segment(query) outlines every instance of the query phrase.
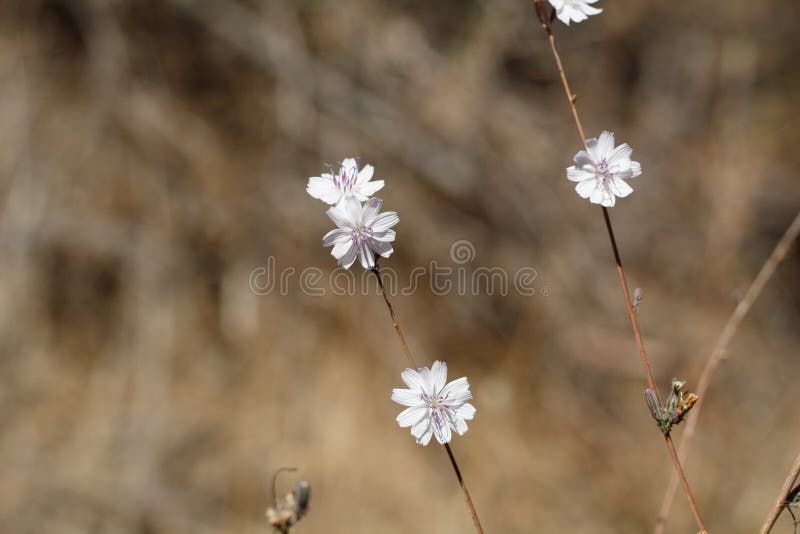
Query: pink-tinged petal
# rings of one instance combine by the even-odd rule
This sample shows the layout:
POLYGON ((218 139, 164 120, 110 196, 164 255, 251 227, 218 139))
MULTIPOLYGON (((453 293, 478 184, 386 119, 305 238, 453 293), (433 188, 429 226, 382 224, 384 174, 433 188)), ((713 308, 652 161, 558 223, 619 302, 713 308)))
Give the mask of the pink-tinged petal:
POLYGON ((378 214, 382 205, 382 200, 378 198, 371 198, 364 204, 363 209, 362 222, 365 227, 370 228, 372 222, 378 214))
POLYGON ((356 226, 350 221, 342 203, 334 207, 327 210, 326 213, 333 222, 341 229, 351 229, 356 226))
POLYGON ((572 166, 567 169, 567 178, 572 181, 576 181, 577 182, 589 179, 595 178, 596 174, 593 172, 572 166))
POLYGON ((397 416, 396 421, 400 427, 409 427, 416 424, 426 416, 427 408, 425 405, 419 405, 410 407, 404 410, 397 416))
POLYGON ((427 446, 429 443, 433 434, 433 431, 430 425, 427 429, 423 435, 416 439, 417 443, 423 446, 427 446))
POLYGON ((476 412, 475 408, 471 403, 466 403, 459 407, 456 411, 456 416, 463 419, 468 420, 472 420, 476 412))
POLYGON ((369 197, 375 194, 379 190, 383 188, 385 182, 382 180, 377 180, 360 184, 357 189, 358 194, 364 197, 369 197))
POLYGON ((350 230, 344 229, 335 229, 330 231, 323 236, 323 246, 326 247, 342 243, 346 241, 352 241, 352 234, 350 230))
MULTIPOLYGON (((612 154, 614 150, 614 132, 603 131, 600 136, 598 140, 597 147, 597 152, 600 159, 608 159, 612 154)), ((586 18, 585 15, 582 17, 586 18)))
POLYGON ((356 227, 360 225, 362 220, 363 210, 360 202, 354 196, 347 196, 343 202, 343 210, 351 227, 356 227))
POLYGON ((400 219, 396 212, 392 211, 387 211, 376 216, 372 222, 371 225, 373 232, 381 232, 385 231, 399 223, 400 219))
POLYGON ((385 258, 389 258, 393 252, 393 248, 390 243, 386 242, 378 241, 374 241, 371 245, 372 250, 376 253, 385 258))
POLYGON ((371 180, 374 172, 374 166, 367 164, 358 173, 357 177, 356 184, 362 184, 371 180))
POLYGON ((392 392, 391 400, 399 404, 406 406, 414 406, 419 405, 422 401, 420 395, 420 393, 410 389, 395 388, 392 392))
POLYGON ((597 182, 595 178, 591 178, 583 181, 577 184, 575 189, 578 194, 583 198, 589 198, 597 188, 597 182))
POLYGON ((328 204, 334 204, 341 198, 341 192, 335 185, 330 175, 324 175, 321 177, 309 177, 307 188, 307 193, 314 198, 321 200, 328 204))
POLYGON ((424 380, 418 371, 408 368, 401 373, 401 378, 406 385, 412 390, 422 393, 424 390, 425 383, 424 380))
POLYGON ((434 390, 437 394, 443 390, 445 386, 447 377, 447 365, 445 362, 441 362, 437 360, 433 364, 431 368, 431 372, 434 390))

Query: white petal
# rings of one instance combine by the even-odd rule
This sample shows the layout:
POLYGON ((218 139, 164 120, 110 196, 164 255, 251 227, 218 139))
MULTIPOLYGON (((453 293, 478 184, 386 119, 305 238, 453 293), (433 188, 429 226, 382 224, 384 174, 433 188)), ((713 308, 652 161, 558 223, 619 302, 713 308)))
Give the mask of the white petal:
POLYGON ((610 208, 615 206, 616 198, 613 194, 609 193, 606 193, 603 198, 600 204, 605 207, 610 208))
POLYGON ((578 194, 583 198, 588 198, 594 192, 597 187, 597 183, 596 179, 592 178, 583 181, 577 184, 575 189, 578 194))
POLYGON ((568 9, 561 8, 563 9, 557 9, 557 18, 562 21, 562 22, 568 26, 570 25, 570 15, 568 9))
POLYGON ((362 222, 366 228, 372 226, 372 222, 380 211, 382 204, 382 200, 378 198, 371 198, 364 204, 363 209, 362 222))
POLYGON ((390 243, 386 242, 378 241, 373 241, 370 246, 374 252, 385 258, 389 258, 393 252, 393 248, 390 243))
POLYGON ((434 433, 439 443, 444 444, 450 441, 452 436, 450 427, 447 423, 443 421, 441 426, 438 426, 435 424, 430 425, 433 427, 434 433))
POLYGON ((396 421, 400 427, 409 427, 416 424, 425 417, 427 410, 427 406, 423 405, 419 405, 410 407, 404 410, 397 416, 396 421))
POLYGON ((549 2, 553 7, 557 9, 561 9, 564 5, 565 0, 549 0, 549 2))
POLYGON ((448 405, 459 405, 471 399, 472 395, 469 389, 469 384, 466 377, 462 377, 450 382, 441 391, 441 397, 446 397, 448 405))
POLYGON ((640 163, 635 161, 631 161, 631 165, 630 170, 631 174, 630 178, 636 177, 640 175, 641 175, 642 172, 640 163))
MULTIPOLYGON (((594 162, 599 162, 602 158, 599 157, 597 148, 598 140, 595 138, 590 138, 586 140, 586 151, 588 155, 590 160, 594 162)), ((576 156, 577 158, 580 154, 580 151, 576 156)))
POLYGON ((599 204, 603 201, 604 197, 604 190, 600 187, 596 187, 591 193, 589 197, 591 203, 599 204))
POLYGON ((630 156, 631 156, 633 151, 627 143, 623 143, 615 148, 608 158, 606 162, 610 165, 615 163, 619 163, 625 160, 629 160, 630 156))
POLYGON ((468 426, 464 419, 462 418, 458 418, 458 416, 455 420, 455 428, 456 432, 460 435, 462 435, 468 430, 468 426))
POLYGON ((387 231, 374 232, 372 237, 374 241, 382 242, 386 242, 386 243, 394 241, 396 237, 396 232, 393 230, 385 230, 387 231))
POLYGON ((468 420, 472 420, 476 412, 475 407, 470 403, 466 403, 460 407, 456 411, 456 416, 463 419, 468 420))
POLYGON ((374 254, 365 240, 361 245, 359 252, 362 267, 365 269, 372 269, 375 265, 375 261, 374 254))
POLYGON ((358 173, 357 177, 356 184, 361 184, 367 182, 372 178, 374 171, 374 166, 367 164, 358 173))
POLYGON ((323 236, 323 246, 326 247, 345 242, 346 241, 352 241, 352 234, 350 230, 344 229, 335 229, 330 231, 323 236))
POLYGON ((423 392, 425 383, 424 380, 418 371, 408 368, 401 373, 401 378, 403 381, 411 390, 419 392, 423 392))
POLYGON ((602 9, 596 8, 593 7, 586 4, 581 4, 580 7, 581 11, 587 15, 596 15, 602 12, 602 9))
POLYGON ((396 388, 392 390, 391 400, 399 404, 406 406, 413 406, 417 405, 421 402, 420 393, 410 389, 396 388))
POLYGON ((417 438, 417 443, 424 446, 427 446, 431 439, 433 432, 431 426, 429 426, 425 432, 421 437, 417 438))
POLYGON ((433 379, 432 374, 429 368, 425 367, 419 369, 419 373, 423 383, 425 393, 432 397, 436 393, 433 387, 433 379))
POLYGON ((380 232, 385 231, 399 223, 400 219, 396 212, 392 211, 387 211, 376 216, 372 222, 371 225, 373 232, 380 232))
POLYGON ((349 269, 355 261, 358 255, 357 251, 355 246, 350 246, 344 255, 340 258, 338 258, 338 262, 340 266, 346 269, 349 269))
POLYGON ((328 209, 326 213, 337 226, 342 229, 351 229, 356 226, 350 221, 342 203, 338 205, 328 209))
POLYGON ((379 190, 383 188, 384 184, 384 180, 375 180, 377 181, 372 181, 361 184, 356 188, 357 193, 363 197, 369 197, 376 193, 379 190))
MULTIPOLYGON (((591 158, 590 154, 585 150, 581 150, 573 157, 576 168, 582 168, 588 165, 593 167, 597 162, 591 158)), ((597 141, 594 139, 590 139, 586 142, 593 141, 597 141)))
POLYGON ((344 202, 343 208, 351 225, 351 227, 356 227, 360 225, 362 220, 363 210, 360 202, 354 196, 349 196, 344 199, 343 204, 344 202))
POLYGON ((623 180, 619 178, 615 178, 613 181, 613 193, 617 196, 622 198, 626 197, 632 193, 633 191, 632 187, 623 180))
POLYGON ((341 162, 340 166, 344 169, 348 171, 355 170, 353 169, 357 170, 357 161, 353 158, 346 158, 341 162))
POLYGON ((441 392, 445 386, 447 377, 447 365, 445 362, 441 362, 437 360, 433 364, 431 368, 431 372, 432 376, 434 391, 437 393, 441 392))
POLYGON ((307 193, 311 196, 329 204, 334 204, 341 198, 341 192, 335 185, 331 176, 326 174, 321 177, 310 177, 307 186, 307 193))
POLYGON ((581 181, 589 179, 595 178, 596 174, 593 172, 572 166, 567 169, 567 178, 572 181, 581 181))
POLYGON ((613 132, 603 131, 598 139, 597 150, 600 159, 608 159, 612 154, 614 150, 614 136, 613 132))
POLYGON ((354 244, 351 238, 350 240, 340 242, 335 244, 331 252, 331 255, 338 260, 349 254, 352 249, 354 249, 354 244))
POLYGON ((424 433, 428 431, 430 426, 430 418, 428 413, 426 412, 425 416, 416 423, 411 427, 411 434, 418 439, 425 434, 424 433))

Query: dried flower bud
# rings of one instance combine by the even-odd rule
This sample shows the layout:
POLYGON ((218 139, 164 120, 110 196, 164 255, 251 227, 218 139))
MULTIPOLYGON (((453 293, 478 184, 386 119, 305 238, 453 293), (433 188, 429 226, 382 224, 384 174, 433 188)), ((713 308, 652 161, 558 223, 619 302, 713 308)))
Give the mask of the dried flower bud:
POLYGON ((649 388, 645 390, 645 396, 647 405, 653 418, 660 422, 661 413, 661 409, 655 393, 649 388))
POLYGON ((667 399, 666 404, 662 407, 659 403, 656 394, 648 388, 645 393, 647 404, 652 416, 657 422, 664 435, 668 435, 673 427, 681 422, 698 400, 698 396, 693 393, 686 393, 681 391, 686 382, 675 378, 672 382, 671 392, 667 399))
POLYGON ((283 534, 287 534, 290 528, 295 524, 307 513, 310 499, 310 484, 306 481, 300 481, 292 492, 288 493, 280 499, 276 499, 272 506, 267 509, 266 516, 270 524, 277 531, 283 534))

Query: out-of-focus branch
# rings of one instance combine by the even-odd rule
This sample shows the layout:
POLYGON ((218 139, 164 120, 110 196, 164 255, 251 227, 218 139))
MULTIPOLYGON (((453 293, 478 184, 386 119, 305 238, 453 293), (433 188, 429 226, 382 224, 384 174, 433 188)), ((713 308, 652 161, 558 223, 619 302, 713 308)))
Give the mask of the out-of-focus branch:
POLYGON ((800 455, 798 455, 790 472, 785 481, 776 501, 760 530, 759 534, 768 534, 774 525, 778 517, 787 504, 787 497, 792 490, 796 481, 800 475, 800 455))

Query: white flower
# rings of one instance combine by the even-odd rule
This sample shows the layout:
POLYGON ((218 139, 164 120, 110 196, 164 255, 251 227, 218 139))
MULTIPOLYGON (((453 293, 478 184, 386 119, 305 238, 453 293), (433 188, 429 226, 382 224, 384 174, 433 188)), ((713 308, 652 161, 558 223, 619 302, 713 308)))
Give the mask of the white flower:
POLYGON ((586 20, 589 15, 601 14, 602 10, 588 5, 597 2, 597 0, 549 0, 550 4, 556 9, 556 15, 564 24, 569 25, 570 21, 579 22, 586 20))
POLYGON ((323 238, 323 246, 333 246, 332 254, 338 261, 339 265, 347 269, 355 262, 356 257, 360 256, 361 264, 366 270, 375 267, 375 253, 388 258, 394 250, 390 243, 395 240, 396 232, 390 228, 400 222, 396 212, 390 211, 379 213, 382 203, 379 198, 372 198, 363 205, 352 196, 348 196, 340 203, 326 212, 338 228, 327 233, 323 238))
POLYGON ((614 133, 603 131, 598 139, 592 138, 587 140, 587 150, 582 150, 577 153, 574 158, 575 165, 567 168, 567 176, 569 180, 578 182, 575 189, 582 198, 589 198, 591 203, 600 204, 605 207, 613 207, 615 203, 615 197, 627 197, 633 190, 624 180, 641 175, 641 167, 639 163, 631 160, 632 150, 626 143, 614 147, 614 133))
POLYGON ((409 389, 394 389, 391 396, 392 400, 409 408, 401 412, 396 419, 400 427, 411 427, 411 434, 415 437, 418 444, 427 445, 434 434, 441 444, 449 443, 454 429, 461 436, 469 429, 465 421, 473 419, 476 409, 468 402, 472 397, 467 379, 463 377, 446 384, 447 374, 447 364, 436 360, 430 370, 426 367, 417 370, 407 369, 400 375, 409 389))
POLYGON ((348 196, 354 196, 360 201, 365 201, 384 186, 384 181, 370 181, 373 175, 374 169, 371 165, 365 165, 359 173, 357 161, 353 158, 347 158, 342 161, 337 174, 325 173, 318 177, 309 177, 307 191, 309 195, 331 205, 337 204, 344 198, 348 196))

